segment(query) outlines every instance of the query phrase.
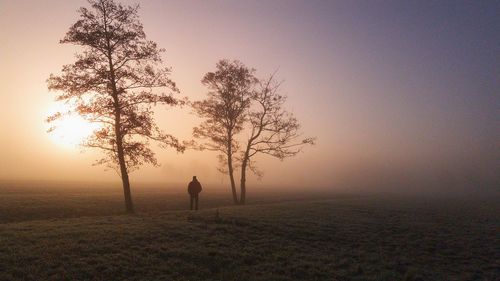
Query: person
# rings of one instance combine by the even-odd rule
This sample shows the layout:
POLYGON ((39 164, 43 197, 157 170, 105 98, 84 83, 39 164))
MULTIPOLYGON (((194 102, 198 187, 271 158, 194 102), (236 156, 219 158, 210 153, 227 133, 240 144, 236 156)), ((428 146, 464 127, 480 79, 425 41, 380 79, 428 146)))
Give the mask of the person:
POLYGON ((202 190, 202 187, 200 183, 197 179, 196 176, 193 176, 193 178, 191 182, 189 183, 188 188, 188 192, 190 196, 190 209, 193 210, 193 202, 194 204, 194 210, 198 210, 198 200, 199 194, 202 190))

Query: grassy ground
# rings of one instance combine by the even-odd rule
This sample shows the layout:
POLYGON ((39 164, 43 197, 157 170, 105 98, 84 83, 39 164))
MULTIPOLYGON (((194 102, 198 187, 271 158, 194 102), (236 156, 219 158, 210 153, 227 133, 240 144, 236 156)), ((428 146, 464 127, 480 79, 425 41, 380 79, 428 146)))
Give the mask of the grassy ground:
POLYGON ((118 193, 88 195, 67 193, 26 194, 6 191, 0 198, 1 207, 0 238, 0 280, 500 280, 500 208, 495 200, 485 201, 460 201, 378 197, 349 197, 280 202, 254 199, 260 203, 237 207, 228 206, 212 208, 227 203, 226 196, 205 196, 205 208, 197 212, 180 210, 187 202, 172 204, 185 196, 150 192, 136 195, 139 214, 131 216, 118 215, 123 206, 118 193))

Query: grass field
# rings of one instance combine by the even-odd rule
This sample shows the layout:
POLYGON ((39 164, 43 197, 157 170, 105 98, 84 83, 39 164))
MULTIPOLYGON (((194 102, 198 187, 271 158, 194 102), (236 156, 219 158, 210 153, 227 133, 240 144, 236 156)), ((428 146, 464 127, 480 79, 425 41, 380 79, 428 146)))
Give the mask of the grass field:
POLYGON ((3 189, 0 195, 0 280, 500 280, 500 207, 497 200, 460 199, 451 200, 380 196, 329 196, 314 194, 299 196, 267 195, 263 193, 253 198, 253 203, 246 206, 232 207, 226 193, 216 194, 205 193, 202 202, 203 209, 197 212, 182 210, 188 204, 184 193, 149 191, 135 192, 138 214, 131 216, 121 215, 123 204, 120 191, 51 190, 29 190, 3 189))

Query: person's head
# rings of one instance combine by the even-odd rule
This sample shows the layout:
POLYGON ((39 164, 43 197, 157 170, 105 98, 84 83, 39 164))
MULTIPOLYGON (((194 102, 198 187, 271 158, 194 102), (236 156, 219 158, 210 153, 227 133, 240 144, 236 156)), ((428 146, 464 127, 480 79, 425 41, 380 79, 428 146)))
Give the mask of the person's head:
POLYGON ((196 176, 193 176, 193 181, 197 181, 197 180, 196 176))

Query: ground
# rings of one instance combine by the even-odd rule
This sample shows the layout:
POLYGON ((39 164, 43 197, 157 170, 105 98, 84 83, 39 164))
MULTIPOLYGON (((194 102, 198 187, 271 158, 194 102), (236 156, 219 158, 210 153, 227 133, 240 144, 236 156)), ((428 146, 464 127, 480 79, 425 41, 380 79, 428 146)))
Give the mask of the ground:
POLYGON ((156 191, 136 192, 137 215, 123 215, 120 192, 55 191, 3 189, 0 198, 0 280, 500 280, 500 208, 496 199, 438 199, 386 196, 334 196, 282 196, 262 194, 247 206, 231 206, 225 195, 205 193, 202 199, 203 208, 197 212, 182 210, 188 203, 186 195, 156 191))

